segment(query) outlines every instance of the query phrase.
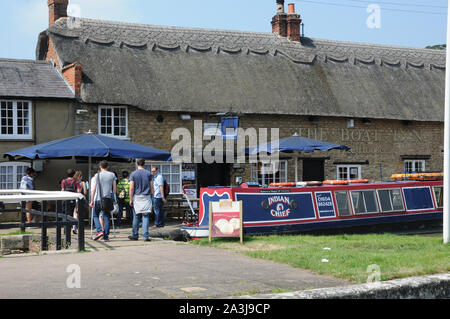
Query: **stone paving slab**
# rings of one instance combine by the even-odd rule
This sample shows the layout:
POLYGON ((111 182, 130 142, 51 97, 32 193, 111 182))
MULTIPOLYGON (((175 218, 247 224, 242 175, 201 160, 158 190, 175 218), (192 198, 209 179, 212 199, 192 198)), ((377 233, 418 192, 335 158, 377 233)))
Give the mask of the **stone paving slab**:
POLYGON ((45 298, 74 299, 82 298, 107 299, 150 298, 164 299, 177 298, 223 298, 256 293, 268 293, 282 289, 295 291, 299 290, 347 285, 346 281, 326 276, 320 276, 307 271, 272 262, 250 258, 239 254, 210 247, 202 247, 169 241, 155 241, 150 243, 117 241, 112 240, 110 245, 96 243, 94 249, 86 253, 50 254, 43 256, 8 256, 0 259, 0 299, 20 298, 25 299, 45 298), (67 281, 72 274, 67 272, 69 265, 75 265, 79 268, 81 288, 68 288, 67 281))

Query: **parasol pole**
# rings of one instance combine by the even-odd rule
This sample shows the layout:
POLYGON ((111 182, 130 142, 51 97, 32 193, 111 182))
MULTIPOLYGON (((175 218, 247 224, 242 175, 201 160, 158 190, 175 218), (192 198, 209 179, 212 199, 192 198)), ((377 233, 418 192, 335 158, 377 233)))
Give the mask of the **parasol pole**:
POLYGON ((443 223, 443 238, 444 244, 450 244, 450 200, 449 196, 450 186, 450 159, 449 155, 450 147, 450 50, 448 46, 450 42, 450 0, 448 1, 447 30, 447 37, 446 60, 446 69, 445 92, 445 112, 444 147, 444 200, 443 223))

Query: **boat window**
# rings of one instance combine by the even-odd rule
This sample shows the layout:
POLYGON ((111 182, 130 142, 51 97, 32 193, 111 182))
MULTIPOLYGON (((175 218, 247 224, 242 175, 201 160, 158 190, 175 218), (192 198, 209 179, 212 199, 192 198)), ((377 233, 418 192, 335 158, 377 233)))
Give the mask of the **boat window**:
POLYGON ((400 189, 381 189, 377 191, 380 202, 380 204, 382 212, 389 212, 402 211, 404 210, 403 203, 403 202, 400 189))
POLYGON ((338 209, 338 212, 339 216, 350 216, 351 214, 347 191, 336 191, 334 192, 338 209))
POLYGON ((443 187, 441 186, 436 186, 434 187, 433 187, 435 198, 436 203, 438 208, 442 208, 443 206, 443 187))
POLYGON ((360 214, 377 213, 378 211, 377 204, 375 196, 375 192, 372 190, 368 190, 366 191, 351 191, 351 196, 355 214, 360 214))

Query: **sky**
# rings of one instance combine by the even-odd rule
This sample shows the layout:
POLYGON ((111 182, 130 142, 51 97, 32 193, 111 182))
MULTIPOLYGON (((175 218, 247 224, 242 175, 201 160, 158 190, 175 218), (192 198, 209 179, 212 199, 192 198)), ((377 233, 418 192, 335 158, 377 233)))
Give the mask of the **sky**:
MULTIPOLYGON (((429 45, 444 44, 446 40, 447 0, 384 0, 380 1, 348 0, 287 0, 285 4, 294 3, 297 11, 303 19, 305 36, 315 38, 331 40, 423 48, 429 45)), ((228 0, 224 1, 214 0, 70 0, 69 15, 95 19, 158 25, 263 32, 272 32, 270 22, 276 11, 276 0, 228 0)), ((35 52, 38 34, 48 27, 48 13, 47 0, 16 0, 12 1, 0 0, 0 58, 35 59, 35 52)))

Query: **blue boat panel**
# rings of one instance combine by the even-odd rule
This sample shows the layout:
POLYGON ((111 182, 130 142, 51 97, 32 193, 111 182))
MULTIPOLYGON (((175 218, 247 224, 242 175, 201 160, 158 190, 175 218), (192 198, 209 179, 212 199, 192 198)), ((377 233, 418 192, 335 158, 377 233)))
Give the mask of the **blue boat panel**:
POLYGON ((237 201, 243 200, 244 222, 280 222, 288 220, 302 220, 315 219, 316 217, 311 193, 238 193, 235 194, 237 201))
POLYGON ((335 217, 336 215, 331 192, 316 192, 315 195, 316 203, 320 218, 328 218, 335 217))
POLYGON ((403 188, 406 205, 408 211, 421 210, 430 209, 434 209, 434 206, 431 192, 429 187, 416 187, 412 188, 403 188))

